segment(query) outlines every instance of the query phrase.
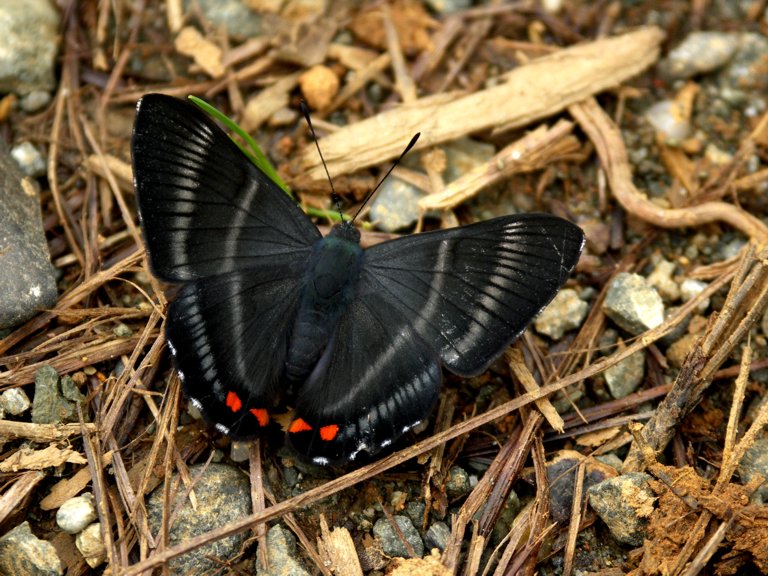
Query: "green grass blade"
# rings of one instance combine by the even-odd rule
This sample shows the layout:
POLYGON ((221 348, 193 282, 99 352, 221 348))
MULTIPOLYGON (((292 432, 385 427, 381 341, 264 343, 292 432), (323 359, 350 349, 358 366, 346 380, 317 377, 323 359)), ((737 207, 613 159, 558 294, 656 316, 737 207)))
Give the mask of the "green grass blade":
POLYGON ((227 129, 241 137, 247 146, 242 145, 238 140, 232 139, 235 143, 252 162, 274 182, 290 196, 293 196, 289 188, 283 181, 253 138, 236 123, 227 116, 217 109, 203 100, 195 96, 188 96, 188 98, 205 112, 222 123, 227 129))

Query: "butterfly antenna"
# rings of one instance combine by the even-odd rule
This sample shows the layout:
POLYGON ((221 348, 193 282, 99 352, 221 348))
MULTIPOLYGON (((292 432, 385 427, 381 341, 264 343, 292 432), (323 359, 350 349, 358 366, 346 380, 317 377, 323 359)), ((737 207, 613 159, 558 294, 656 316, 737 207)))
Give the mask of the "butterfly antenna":
POLYGON ((370 193, 366 197, 352 219, 353 222, 358 217, 369 200, 374 196, 376 192, 394 169, 402 160, 405 156, 414 146, 420 137, 420 133, 416 133, 400 155, 393 163, 389 169, 370 193))
POLYGON ((332 201, 333 201, 340 216, 342 222, 345 221, 341 207, 342 205, 340 196, 336 192, 330 175, 319 145, 318 141, 310 116, 308 108, 303 98, 300 102, 300 108, 309 127, 313 140, 315 144, 331 188, 332 201))

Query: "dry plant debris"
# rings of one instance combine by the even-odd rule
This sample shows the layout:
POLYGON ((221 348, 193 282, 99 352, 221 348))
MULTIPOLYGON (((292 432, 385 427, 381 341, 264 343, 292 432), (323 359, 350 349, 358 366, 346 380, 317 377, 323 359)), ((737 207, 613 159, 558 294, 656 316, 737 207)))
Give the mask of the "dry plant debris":
MULTIPOLYGON (((19 389, 34 397, 36 375, 46 366, 66 376, 86 399, 68 422, 37 422, 7 411, 0 421, 0 536, 27 521, 35 536, 51 543, 68 574, 106 573, 136 576, 169 567, 204 545, 243 533, 243 546, 226 557, 205 560, 207 569, 250 574, 256 563, 278 571, 273 529, 278 525, 300 542, 299 566, 311 573, 355 575, 385 570, 392 574, 731 574, 768 570, 766 507, 756 499, 764 482, 759 469, 748 483, 741 476, 746 454, 764 441, 768 355, 768 200, 768 116, 764 99, 767 50, 765 2, 621 3, 547 2, 481 3, 447 12, 442 2, 315 2, 227 0, 239 16, 223 23, 205 2, 63 1, 59 3, 62 36, 51 102, 33 112, 30 95, 9 90, 0 100, 0 123, 9 146, 28 141, 44 152, 44 175, 38 177, 43 224, 60 291, 56 305, 1 333, 0 392, 19 389), (545 211, 568 217, 585 228, 589 245, 570 284, 591 307, 581 327, 556 342, 529 330, 490 371, 470 381, 448 377, 431 423, 404 448, 355 470, 324 472, 302 466, 270 436, 242 451, 191 416, 165 349, 164 316, 170 293, 148 273, 136 212, 128 149, 135 100, 151 91, 206 98, 252 132, 306 207, 329 207, 328 184, 297 108, 300 98, 309 102, 336 188, 353 209, 415 132, 423 133, 412 159, 394 173, 419 192, 420 227, 449 226, 512 211, 545 211), (689 300, 667 301, 665 323, 636 337, 619 332, 601 310, 608 284, 621 271, 648 276, 661 259, 673 263, 670 282, 706 282, 689 300), (644 470, 657 497, 642 545, 633 549, 614 540, 584 501, 599 456, 612 464, 610 475, 644 470), (181 541, 173 540, 176 495, 203 516, 208 513, 200 481, 215 457, 249 475, 250 515, 181 541), (61 504, 83 492, 93 493, 104 552, 85 558, 54 521, 61 504), (388 558, 373 522, 405 516, 425 541, 441 526, 449 534, 421 558, 388 558), (726 58, 707 63, 703 49, 691 75, 668 77, 673 49, 701 29, 710 31, 742 74, 735 80, 726 58), (601 374, 637 352, 645 355, 641 389, 623 398, 610 398, 601 374), (644 114, 663 101, 679 139, 654 128, 644 114), (494 150, 451 177, 464 144, 471 152, 488 145, 494 150), (148 505, 150 493, 162 504, 158 520, 148 505)), ((392 236, 364 230, 365 246, 392 236)), ((400 545, 414 551, 402 530, 395 530, 400 545)))

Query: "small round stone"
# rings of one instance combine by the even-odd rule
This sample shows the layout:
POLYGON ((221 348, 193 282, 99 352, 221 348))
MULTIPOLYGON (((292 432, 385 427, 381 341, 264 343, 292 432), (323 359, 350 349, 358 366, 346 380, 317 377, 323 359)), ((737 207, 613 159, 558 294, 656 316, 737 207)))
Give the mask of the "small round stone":
POLYGON ((106 559, 106 549, 101 532, 101 527, 100 523, 93 523, 78 534, 75 540, 76 546, 90 567, 95 568, 102 564, 106 559))
POLYGON ((339 80, 335 73, 328 67, 321 65, 315 65, 300 76, 299 81, 301 90, 310 108, 316 110, 320 110, 329 106, 339 90, 339 80))
POLYGON ((57 512, 56 517, 56 522, 63 531, 70 534, 77 534, 83 530, 97 519, 97 514, 93 496, 90 494, 85 494, 80 496, 74 497, 64 502, 57 512))

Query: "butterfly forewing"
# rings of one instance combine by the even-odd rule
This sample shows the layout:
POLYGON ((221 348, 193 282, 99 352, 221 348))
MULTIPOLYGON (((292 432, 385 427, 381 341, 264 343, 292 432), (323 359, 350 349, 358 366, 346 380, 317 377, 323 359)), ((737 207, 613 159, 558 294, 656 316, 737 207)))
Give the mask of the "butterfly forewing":
POLYGON ((560 218, 542 214, 527 214, 499 218, 463 227, 415 235, 374 246, 366 251, 361 283, 362 289, 384 295, 392 306, 411 319, 414 328, 426 342, 433 342, 445 367, 458 374, 467 376, 479 374, 517 337, 563 285, 578 260, 583 244, 583 234, 580 228, 560 218))
POLYGON ((164 281, 181 282, 236 271, 263 267, 267 258, 303 260, 313 242, 321 237, 318 230, 287 194, 252 164, 222 130, 193 104, 163 95, 152 94, 142 98, 138 104, 132 142, 135 187, 151 265, 154 273, 164 281))

